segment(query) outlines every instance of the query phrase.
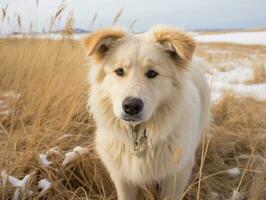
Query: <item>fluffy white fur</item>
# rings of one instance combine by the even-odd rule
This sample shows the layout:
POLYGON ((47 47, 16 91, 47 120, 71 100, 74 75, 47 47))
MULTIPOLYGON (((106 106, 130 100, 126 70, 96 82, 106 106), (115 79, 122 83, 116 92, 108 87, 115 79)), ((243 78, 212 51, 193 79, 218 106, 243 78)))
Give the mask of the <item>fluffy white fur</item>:
POLYGON ((146 33, 140 34, 131 34, 120 28, 113 28, 105 29, 89 34, 84 40, 84 45, 89 56, 89 80, 91 85, 90 89, 89 106, 97 123, 96 140, 96 148, 115 185, 119 200, 131 200, 136 199, 137 185, 144 184, 159 183, 161 188, 160 195, 162 199, 167 198, 176 199, 184 190, 190 178, 194 163, 196 150, 200 141, 203 130, 208 120, 208 106, 209 96, 207 83, 200 69, 206 64, 193 56, 195 45, 194 41, 185 33, 173 27, 163 26, 156 26, 146 33), (144 106, 141 120, 133 123, 122 120, 122 102, 128 95, 142 99, 144 106), (147 130, 147 144, 142 147, 141 156, 137 156, 132 150, 132 142, 131 135, 133 126, 139 126, 139 132, 147 130), (148 79, 144 74, 150 69, 159 73, 154 79, 148 79), (118 76, 113 72, 118 68, 123 68, 126 74, 122 77, 118 76))

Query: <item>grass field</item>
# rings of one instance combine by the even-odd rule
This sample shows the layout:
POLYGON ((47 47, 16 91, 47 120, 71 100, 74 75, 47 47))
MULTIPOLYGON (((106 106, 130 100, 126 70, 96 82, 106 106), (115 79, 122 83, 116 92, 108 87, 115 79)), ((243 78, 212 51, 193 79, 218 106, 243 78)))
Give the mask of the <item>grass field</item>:
MULTIPOLYGON (((95 129, 93 119, 87 111, 86 102, 89 89, 86 79, 87 68, 86 59, 81 46, 78 41, 65 40, 32 39, 0 39, 0 172, 0 199, 10 199, 17 195, 24 199, 116 199, 115 189, 109 177, 94 151, 93 146, 94 131, 95 129), (76 153, 72 161, 66 162, 65 158, 69 156, 72 150, 78 146, 85 148, 80 153, 76 153), (40 182, 43 178, 46 182, 47 190, 40 182), (23 182, 15 181, 15 177, 21 180, 27 175, 23 182)), ((183 196, 183 200, 208 199, 238 199, 261 200, 266 197, 266 102, 247 97, 240 96, 226 90, 222 96, 212 107, 213 122, 208 133, 206 133, 198 152, 196 165, 189 185, 183 196)), ((212 68, 216 68, 222 73, 232 68, 246 64, 250 66, 254 72, 252 78, 247 84, 264 83, 266 80, 264 66, 255 62, 266 55, 266 47, 260 46, 250 46, 227 44, 213 44, 199 44, 196 54, 206 59, 211 63, 211 67, 207 70, 211 77, 212 68)), ((140 199, 156 199, 156 191, 153 187, 147 188, 143 186, 140 191, 140 199)))

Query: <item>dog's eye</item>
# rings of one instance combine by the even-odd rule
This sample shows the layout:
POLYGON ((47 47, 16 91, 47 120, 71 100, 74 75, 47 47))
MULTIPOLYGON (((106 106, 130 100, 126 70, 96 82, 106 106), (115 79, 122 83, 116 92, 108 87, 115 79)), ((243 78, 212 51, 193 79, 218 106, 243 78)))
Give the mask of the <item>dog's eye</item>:
POLYGON ((119 76, 124 76, 125 73, 124 72, 123 68, 119 68, 115 70, 115 73, 119 76))
POLYGON ((152 79, 150 78, 154 78, 159 74, 157 72, 153 70, 149 70, 145 75, 146 77, 152 79))

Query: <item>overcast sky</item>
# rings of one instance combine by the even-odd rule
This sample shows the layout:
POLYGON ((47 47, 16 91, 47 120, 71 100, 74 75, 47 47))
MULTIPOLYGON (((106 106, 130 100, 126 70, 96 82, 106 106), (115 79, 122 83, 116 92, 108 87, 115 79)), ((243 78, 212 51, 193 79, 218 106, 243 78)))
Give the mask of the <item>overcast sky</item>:
MULTIPOLYGON (((245 28, 266 27, 266 0, 133 0, 66 0, 67 9, 62 17, 63 20, 68 11, 74 10, 75 27, 88 29, 91 21, 97 11, 98 16, 93 29, 103 26, 110 26, 115 15, 122 7, 124 9, 123 14, 120 19, 118 24, 128 27, 133 20, 137 20, 134 27, 134 31, 143 31, 155 24, 170 24, 180 26, 190 30, 195 29, 220 29, 245 28)), ((61 0, 39 0, 39 5, 36 10, 36 0, 0 0, 0 8, 4 7, 7 3, 9 4, 7 12, 10 17, 10 25, 7 25, 7 19, 4 25, 0 26, 3 30, 17 31, 15 12, 22 16, 22 22, 25 27, 29 27, 30 20, 34 22, 38 21, 38 30, 48 26, 49 17, 55 12, 61 0)))

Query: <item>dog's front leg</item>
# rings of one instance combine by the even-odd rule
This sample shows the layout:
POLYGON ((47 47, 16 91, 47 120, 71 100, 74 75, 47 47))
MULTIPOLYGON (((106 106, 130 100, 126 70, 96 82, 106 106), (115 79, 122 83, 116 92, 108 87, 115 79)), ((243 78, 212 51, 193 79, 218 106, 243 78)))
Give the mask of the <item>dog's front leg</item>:
POLYGON ((137 187, 133 184, 126 181, 120 179, 120 178, 111 176, 114 183, 116 190, 118 198, 118 200, 134 200, 136 199, 137 191, 137 187))
POLYGON ((172 175, 167 177, 160 182, 161 189, 160 196, 161 200, 175 200, 180 199, 181 195, 184 191, 187 184, 190 178, 194 164, 194 159, 191 159, 184 167, 175 174, 172 175))

